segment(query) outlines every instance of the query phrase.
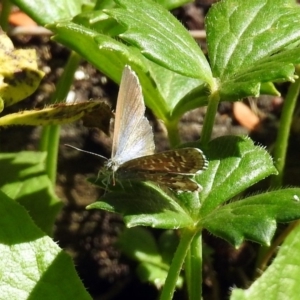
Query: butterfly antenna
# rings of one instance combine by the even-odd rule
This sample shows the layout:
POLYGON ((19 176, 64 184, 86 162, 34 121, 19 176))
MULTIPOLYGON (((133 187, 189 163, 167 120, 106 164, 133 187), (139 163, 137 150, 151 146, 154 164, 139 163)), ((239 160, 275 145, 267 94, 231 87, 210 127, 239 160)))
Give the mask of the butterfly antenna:
POLYGON ((106 161, 109 160, 105 157, 99 154, 92 152, 84 150, 68 144, 64 144, 65 146, 75 149, 75 150, 89 154, 100 157, 106 160, 106 161))

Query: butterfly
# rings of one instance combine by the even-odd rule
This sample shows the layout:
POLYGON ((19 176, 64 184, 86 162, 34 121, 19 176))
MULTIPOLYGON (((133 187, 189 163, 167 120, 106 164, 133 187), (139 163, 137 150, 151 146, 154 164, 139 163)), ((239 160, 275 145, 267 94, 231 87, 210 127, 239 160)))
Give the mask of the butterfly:
POLYGON ((151 125, 145 115, 145 106, 140 83, 136 74, 129 66, 125 66, 123 72, 117 101, 111 159, 106 162, 104 167, 106 172, 112 173, 113 181, 116 176, 117 180, 133 180, 150 181, 167 187, 175 191, 201 191, 202 187, 197 182, 193 180, 194 175, 199 174, 208 167, 208 162, 200 149, 196 148, 183 148, 155 153, 154 137, 151 125))
MULTIPOLYGON (((114 132, 111 158, 106 161, 104 167, 100 172, 112 179, 113 186, 117 181, 128 180, 150 181, 160 185, 165 186, 177 192, 188 191, 201 191, 202 187, 192 178, 196 175, 199 174, 208 167, 208 162, 200 149, 190 147, 171 150, 158 153, 155 153, 154 137, 151 125, 145 115, 145 106, 140 83, 138 77, 130 67, 126 65, 123 71, 121 81, 117 102, 115 117, 114 132)), ((70 145, 65 145, 77 150, 106 158, 98 154, 83 150, 70 145)))

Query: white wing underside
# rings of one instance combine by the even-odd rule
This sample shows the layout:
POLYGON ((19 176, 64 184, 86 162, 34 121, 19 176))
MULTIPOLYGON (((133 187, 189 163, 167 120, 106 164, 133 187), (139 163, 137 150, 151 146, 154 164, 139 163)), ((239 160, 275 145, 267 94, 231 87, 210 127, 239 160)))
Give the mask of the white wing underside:
POLYGON ((111 160, 118 163, 120 165, 127 161, 143 156, 153 154, 155 149, 154 138, 151 126, 145 116, 145 106, 140 83, 136 75, 129 66, 125 66, 122 77, 117 102, 115 118, 114 132, 112 150, 112 156, 111 160))

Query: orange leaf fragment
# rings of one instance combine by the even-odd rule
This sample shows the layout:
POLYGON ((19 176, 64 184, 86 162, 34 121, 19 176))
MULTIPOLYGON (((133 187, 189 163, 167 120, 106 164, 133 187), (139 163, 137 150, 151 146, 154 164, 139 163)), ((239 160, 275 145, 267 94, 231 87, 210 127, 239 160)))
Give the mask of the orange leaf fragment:
POLYGON ((31 19, 28 15, 21 11, 14 11, 16 12, 12 12, 9 17, 9 22, 13 25, 17 26, 21 26, 28 27, 37 26, 36 22, 31 19))
POLYGON ((233 113, 236 120, 244 127, 250 130, 251 131, 256 130, 260 122, 259 118, 247 105, 242 102, 234 102, 233 105, 233 113))

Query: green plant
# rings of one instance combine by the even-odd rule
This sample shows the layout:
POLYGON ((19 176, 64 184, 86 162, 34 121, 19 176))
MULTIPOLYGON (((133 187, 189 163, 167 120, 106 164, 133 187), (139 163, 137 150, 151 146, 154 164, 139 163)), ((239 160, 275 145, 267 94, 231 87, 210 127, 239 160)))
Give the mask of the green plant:
MULTIPOLYGON (((201 140, 191 145, 201 148, 209 159, 209 169, 195 178, 203 187, 203 192, 175 194, 161 189, 150 183, 132 183, 128 187, 125 182, 123 187, 114 187, 97 202, 90 205, 88 209, 103 209, 122 214, 128 228, 139 225, 167 229, 180 229, 180 241, 169 268, 167 277, 161 295, 161 299, 171 299, 182 267, 185 262, 185 276, 189 299, 201 299, 202 263, 202 230, 206 229, 237 247, 246 239, 270 246, 276 227, 276 222, 288 222, 300 218, 300 188, 274 189, 238 200, 231 201, 249 187, 268 176, 279 174, 279 181, 283 173, 288 134, 295 102, 299 91, 299 81, 294 68, 300 61, 300 34, 299 25, 300 9, 292 1, 274 0, 235 1, 225 0, 213 6, 206 18, 206 24, 209 64, 199 47, 177 20, 161 6, 149 0, 141 2, 136 0, 116 0, 116 6, 101 10, 90 10, 82 12, 78 1, 72 2, 68 14, 51 1, 48 7, 27 5, 26 1, 16 1, 20 7, 42 24, 53 23, 46 26, 53 31, 55 40, 65 45, 90 62, 115 81, 119 82, 123 66, 128 63, 137 73, 142 85, 146 104, 159 119, 163 120, 169 135, 170 144, 173 148, 180 143, 177 127, 179 119, 186 111, 201 106, 207 105, 201 140), (274 82, 293 81, 284 108, 275 152, 275 168, 271 157, 265 149, 255 145, 248 137, 226 136, 210 141, 211 134, 219 101, 235 101, 248 96, 256 97, 262 93, 278 94, 274 82), (62 18, 74 16, 72 20, 58 20, 62 18)), ((231 299, 260 299, 266 294, 269 299, 278 299, 281 290, 271 289, 272 285, 279 284, 281 278, 275 270, 291 264, 296 268, 288 274, 296 283, 300 270, 299 258, 288 254, 299 250, 298 244, 292 241, 298 240, 299 229, 295 228, 284 244, 273 264, 252 286, 247 292, 237 289, 233 290, 231 299)), ((297 283, 284 290, 287 299, 297 299, 299 294, 297 283)), ((274 179, 273 188, 282 184, 274 179)), ((11 202, 9 209, 14 210, 15 204, 11 202)), ((5 203, 10 203, 4 194, 5 203)), ((85 294, 80 299, 89 297, 85 294)), ((56 299, 64 297, 59 294, 56 299)), ((27 240, 32 240, 33 234, 27 240)))

